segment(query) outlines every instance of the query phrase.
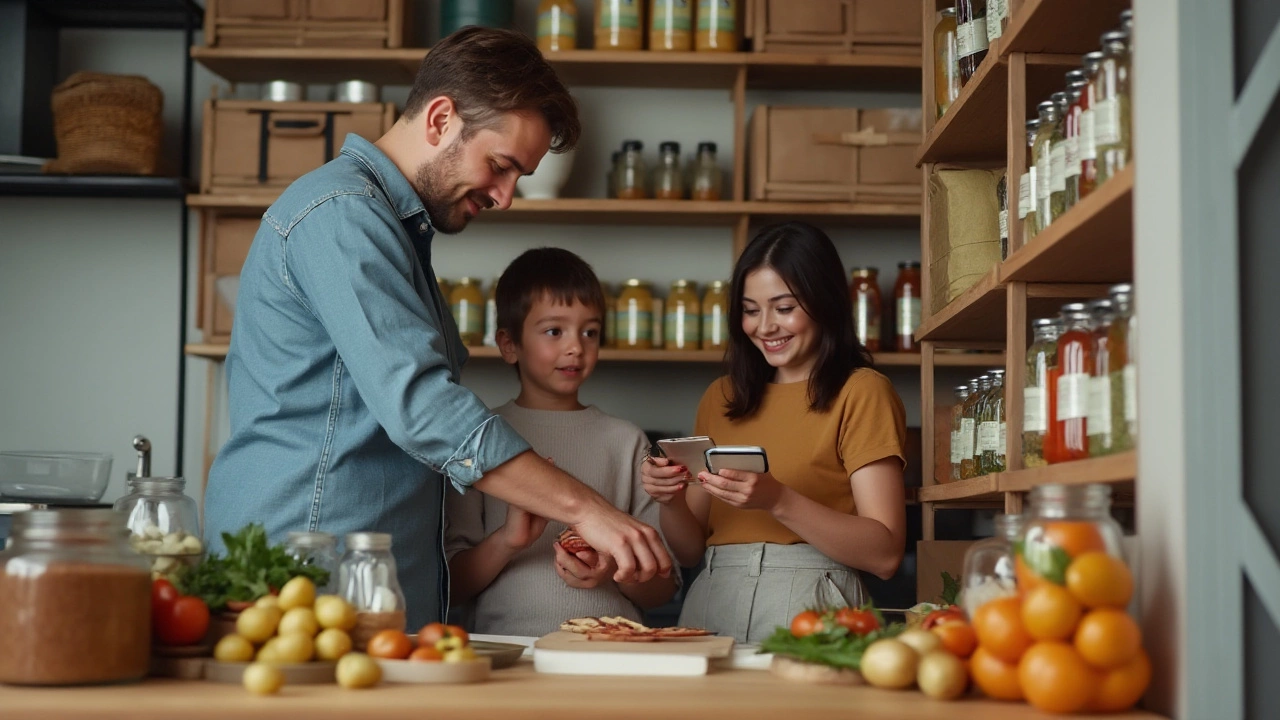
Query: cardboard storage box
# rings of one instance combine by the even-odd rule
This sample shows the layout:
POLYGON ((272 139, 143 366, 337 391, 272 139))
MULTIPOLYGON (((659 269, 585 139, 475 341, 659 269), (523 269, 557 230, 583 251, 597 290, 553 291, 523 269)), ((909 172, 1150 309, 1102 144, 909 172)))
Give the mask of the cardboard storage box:
POLYGON ((935 169, 929 180, 929 235, 930 259, 928 272, 931 294, 930 314, 937 313, 976 282, 1000 261, 999 216, 996 189, 1002 170, 948 169, 935 169))
POLYGON ((408 33, 407 3, 403 0, 207 0, 205 14, 205 43, 211 47, 349 47, 398 48, 412 45, 408 33))
POLYGON ((280 192, 294 180, 330 160, 340 149, 348 133, 354 133, 371 141, 378 139, 396 121, 395 103, 333 103, 209 100, 205 104, 201 193, 280 192))
POLYGON ((920 177, 914 163, 914 152, 921 139, 921 116, 918 109, 862 110, 847 108, 824 108, 759 106, 750 121, 750 190, 751 200, 853 202, 918 202, 920 197, 920 177))
POLYGON ((753 49, 758 52, 814 53, 823 54, 873 52, 895 54, 918 54, 920 50, 922 23, 918 4, 884 0, 751 0, 747 31, 753 39, 753 49))
POLYGON ((928 602, 939 603, 943 589, 942 572, 947 572, 963 584, 963 564, 965 552, 977 541, 934 540, 930 541, 922 540, 917 542, 917 602, 928 602))
POLYGON ((238 286, 238 277, 254 237, 261 223, 261 216, 216 210, 203 210, 201 224, 197 311, 198 326, 206 343, 229 343, 234 313, 234 301, 230 302, 218 292, 220 279, 231 278, 236 280, 222 286, 232 289, 238 286))

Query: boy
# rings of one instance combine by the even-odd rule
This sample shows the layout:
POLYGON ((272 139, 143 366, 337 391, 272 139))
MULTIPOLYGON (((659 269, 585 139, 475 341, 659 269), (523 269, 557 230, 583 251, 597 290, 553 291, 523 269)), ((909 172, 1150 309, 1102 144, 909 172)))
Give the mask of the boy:
MULTIPOLYGON (((504 361, 516 366, 521 386, 518 398, 494 410, 532 444, 532 448, 640 520, 658 527, 658 507, 641 485, 638 471, 650 444, 637 426, 580 403, 577 391, 595 368, 603 332, 604 300, 599 280, 586 262, 568 250, 542 248, 526 251, 507 267, 496 286, 497 342, 504 361)), ((639 622, 642 610, 666 603, 676 591, 676 573, 635 584, 615 583, 613 558, 587 549, 570 554, 557 539, 564 526, 547 529, 548 521, 488 495, 472 492, 462 495, 448 492, 446 539, 453 605, 472 603, 473 633, 537 636, 556 630, 563 621, 577 617, 623 616, 639 622)))

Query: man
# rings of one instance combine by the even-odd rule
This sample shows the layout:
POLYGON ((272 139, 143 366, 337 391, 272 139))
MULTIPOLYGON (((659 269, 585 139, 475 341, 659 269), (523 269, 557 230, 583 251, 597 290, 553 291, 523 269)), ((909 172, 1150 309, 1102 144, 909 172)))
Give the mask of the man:
POLYGON ((533 453, 526 442, 458 381, 467 355, 431 268, 430 243, 434 232, 457 233, 484 209, 509 207, 518 176, 532 173, 546 152, 571 150, 581 133, 574 101, 531 41, 514 32, 470 27, 449 36, 432 49, 421 66, 399 122, 374 144, 349 135, 338 158, 294 182, 266 212, 244 265, 227 368, 232 434, 211 468, 205 503, 206 536, 219 548, 221 534, 260 521, 275 542, 294 530, 391 533, 411 629, 442 618, 447 610, 447 573, 442 545, 442 505, 449 482, 459 491, 480 490, 543 517, 573 525, 589 544, 616 559, 619 582, 642 582, 671 570, 669 558, 656 531, 612 507, 602 497, 533 453))

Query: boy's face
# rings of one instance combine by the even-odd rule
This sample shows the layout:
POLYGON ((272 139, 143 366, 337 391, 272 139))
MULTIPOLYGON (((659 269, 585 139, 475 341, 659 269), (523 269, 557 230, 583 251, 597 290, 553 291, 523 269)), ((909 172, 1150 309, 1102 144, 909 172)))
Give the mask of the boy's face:
POLYGON ((601 312, 576 300, 570 305, 558 304, 545 295, 533 303, 524 322, 521 342, 517 344, 505 331, 499 331, 497 340, 505 361, 510 364, 518 363, 521 382, 521 396, 531 401, 552 403, 570 400, 576 404, 578 389, 594 369, 598 359, 603 323, 601 312))

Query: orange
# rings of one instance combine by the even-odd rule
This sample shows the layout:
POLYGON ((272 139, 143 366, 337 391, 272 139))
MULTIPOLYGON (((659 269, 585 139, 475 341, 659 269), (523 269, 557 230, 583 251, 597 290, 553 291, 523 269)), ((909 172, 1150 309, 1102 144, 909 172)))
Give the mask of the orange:
POLYGON ((369 640, 366 651, 369 656, 387 659, 406 659, 413 649, 408 637, 403 631, 388 629, 377 633, 369 640))
POLYGON ((1032 644, 1033 640, 1023 625, 1020 610, 1021 603, 1018 597, 1009 596, 994 599, 982 605, 974 613, 973 624, 979 645, 1005 662, 1016 663, 1027 648, 1032 644))
POLYGON ((1025 562, 1021 554, 1015 555, 1015 573, 1016 581, 1019 593, 1024 594, 1034 588, 1047 582, 1038 576, 1025 562))
POLYGON ((952 654, 960 658, 967 658, 972 654, 977 646, 977 638, 973 627, 968 623, 962 620, 950 620, 934 626, 931 631, 941 639, 943 647, 952 654))
POLYGON ((1043 528, 1043 534, 1046 541, 1064 550, 1072 559, 1092 551, 1105 552, 1107 548, 1104 540, 1096 525, 1088 521, 1052 521, 1045 524, 1043 528))
POLYGON ((1152 673, 1150 661, 1145 651, 1140 649, 1137 656, 1128 663, 1104 673, 1101 680, 1097 694, 1088 707, 1091 711, 1117 712, 1129 709, 1141 698, 1150 681, 1152 673))
POLYGON ((1021 617, 1028 634, 1036 640, 1065 640, 1071 637, 1084 610, 1078 601, 1066 588, 1050 583, 1045 583, 1034 588, 1023 596, 1021 610, 1021 617))
POLYGON ((1019 701, 1023 699, 1023 693, 1018 677, 1018 665, 1004 662, 981 647, 979 647, 973 654, 969 662, 970 673, 974 682, 988 697, 999 700, 1019 701))
POLYGON ((1080 602, 1089 608, 1106 607, 1123 608, 1129 603, 1133 590, 1133 579, 1130 570, 1123 561, 1104 552, 1091 551, 1080 555, 1069 566, 1065 574, 1067 587, 1080 602))
POLYGON ((1085 660, 1099 669, 1113 669, 1131 662, 1141 649, 1141 632, 1136 622, 1122 610, 1110 608, 1091 610, 1082 619, 1076 632, 1074 643, 1076 649, 1085 660))
POLYGON ((1071 713, 1081 710, 1096 696, 1100 682, 1100 674, 1086 663, 1071 645, 1050 641, 1037 643, 1027 650, 1018 664, 1018 676, 1020 684, 1028 702, 1039 710, 1054 713, 1071 713))

